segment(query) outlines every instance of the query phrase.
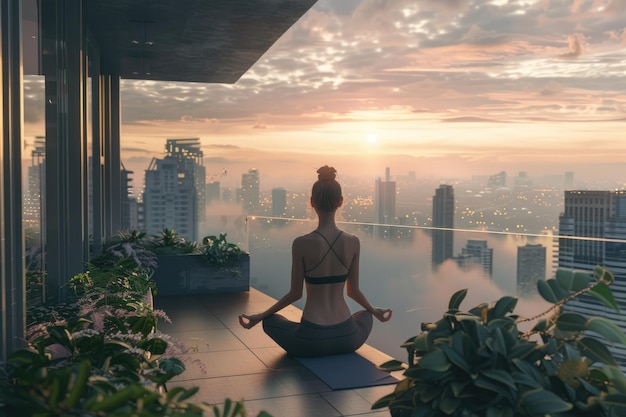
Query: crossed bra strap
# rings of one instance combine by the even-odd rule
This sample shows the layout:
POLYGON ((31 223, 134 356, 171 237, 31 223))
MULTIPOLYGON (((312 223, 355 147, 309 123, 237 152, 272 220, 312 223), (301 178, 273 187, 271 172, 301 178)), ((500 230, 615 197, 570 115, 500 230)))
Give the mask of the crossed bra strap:
POLYGON ((328 245, 328 249, 319 262, 313 267, 305 271, 304 277, 307 282, 311 284, 321 284, 342 282, 345 281, 349 273, 350 269, 343 261, 334 249, 334 245, 342 234, 344 232, 340 230, 340 232, 331 244, 326 237, 322 234, 315 230, 314 232, 319 235, 325 240, 328 245), (341 264, 349 271, 345 274, 323 277, 312 277, 306 274, 316 269, 326 258, 331 251, 332 251, 341 264))

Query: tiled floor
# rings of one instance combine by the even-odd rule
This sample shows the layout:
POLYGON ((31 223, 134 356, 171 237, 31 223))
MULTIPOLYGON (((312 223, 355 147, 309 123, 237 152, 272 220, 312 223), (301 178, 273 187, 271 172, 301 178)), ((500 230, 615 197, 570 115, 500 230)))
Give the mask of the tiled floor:
MULTIPOLYGON (((192 399, 197 402, 203 401, 213 404, 220 404, 227 398, 244 401, 248 416, 255 416, 263 409, 275 417, 320 417, 349 416, 388 417, 388 410, 371 410, 371 406, 375 401, 393 390, 393 385, 334 391, 299 363, 286 355, 263 331, 260 325, 248 330, 241 328, 236 317, 242 312, 259 312, 274 303, 274 299, 252 288, 249 292, 206 295, 194 295, 170 297, 155 297, 155 308, 164 310, 173 322, 159 324, 159 330, 172 336, 181 343, 187 370, 172 381, 167 386, 200 387, 199 391, 192 399)), ((382 363, 391 357, 365 344, 358 352, 375 363, 382 363)), ((282 311, 285 316, 295 320, 300 318, 300 310, 291 307, 282 311)))

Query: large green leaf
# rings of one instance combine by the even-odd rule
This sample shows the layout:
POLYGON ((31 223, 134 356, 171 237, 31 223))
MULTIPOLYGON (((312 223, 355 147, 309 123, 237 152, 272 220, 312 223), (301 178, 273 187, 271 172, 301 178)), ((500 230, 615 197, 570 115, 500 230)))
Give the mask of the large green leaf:
POLYGON ((494 318, 504 317, 507 313, 512 313, 517 304, 518 300, 516 297, 506 296, 499 299, 493 310, 494 318))
POLYGON ((510 372, 504 370, 496 369, 488 369, 481 372, 485 377, 503 384, 509 387, 514 390, 517 389, 513 378, 510 372))
POLYGON ((462 301, 463 301, 468 291, 467 289, 463 289, 458 291, 454 293, 450 299, 448 307, 449 310, 458 310, 462 301))
MULTIPOLYGON (((609 382, 614 385, 621 392, 626 392, 626 376, 622 370, 617 366, 604 366, 602 369, 602 373, 600 374, 600 371, 596 371, 593 377, 598 380, 605 380, 597 375, 605 376, 604 377, 607 383, 609 382)), ((594 372, 594 370, 591 371, 594 372)))
POLYGON ((458 367, 468 374, 470 373, 470 367, 466 359, 462 356, 462 352, 458 352, 449 346, 443 345, 442 344, 441 349, 445 354, 450 362, 458 367))
POLYGON ((590 274, 586 272, 575 271, 564 269, 558 269, 556 273, 556 279, 560 286, 566 290, 576 292, 581 290, 589 286, 589 282, 591 278, 590 274))
POLYGON ((523 406, 526 410, 528 415, 544 415, 560 413, 570 410, 573 408, 572 404, 563 400, 553 393, 545 390, 531 390, 522 395, 521 400, 523 406))
POLYGON ((606 346, 601 342, 596 339, 589 337, 585 337, 578 341, 578 344, 581 349, 582 353, 590 359, 595 362, 599 362, 611 365, 617 365, 615 360, 610 352, 606 346))
POLYGON ((406 368, 406 364, 400 361, 394 359, 385 362, 382 364, 377 366, 378 369, 388 372, 403 370, 406 368))
POLYGON ((450 368, 451 364, 444 353, 438 349, 427 354, 420 359, 419 362, 420 367, 426 369, 433 371, 440 372, 445 372, 450 368))
POLYGON ((493 407, 489 407, 486 412, 486 417, 514 417, 514 410, 511 408, 493 407))
POLYGON ((601 401, 603 405, 609 407, 614 407, 620 411, 615 415, 623 416, 626 411, 626 394, 618 393, 610 394, 605 396, 601 401))
POLYGON ((612 321, 606 318, 602 317, 591 317, 587 322, 585 327, 589 330, 594 332, 602 336, 608 340, 617 343, 626 344, 626 336, 622 330, 612 321))
POLYGON ((614 281, 614 276, 611 272, 604 268, 598 265, 594 270, 594 275, 595 279, 599 282, 601 282, 608 286, 609 285, 611 285, 614 281))
POLYGON ((556 321, 556 325, 558 329, 564 331, 568 331, 579 332, 584 330, 587 322, 587 318, 579 314, 566 312, 561 314, 556 321))
POLYGON ((439 406, 439 409, 445 413, 447 415, 453 415, 461 404, 461 400, 453 397, 450 397, 449 395, 442 399, 442 400, 439 406))
POLYGON ((611 291, 608 287, 604 282, 599 282, 591 289, 589 293, 595 297, 608 307, 612 309, 616 312, 620 311, 611 291))
POLYGON ((551 303, 555 303, 559 301, 556 296, 552 291, 550 287, 545 280, 538 280, 537 283, 537 288, 538 292, 542 297, 545 300, 551 303))
POLYGON ((443 389, 439 386, 435 384, 429 385, 424 387, 424 388, 419 390, 419 398, 422 402, 427 403, 432 401, 440 397, 442 393, 443 389))

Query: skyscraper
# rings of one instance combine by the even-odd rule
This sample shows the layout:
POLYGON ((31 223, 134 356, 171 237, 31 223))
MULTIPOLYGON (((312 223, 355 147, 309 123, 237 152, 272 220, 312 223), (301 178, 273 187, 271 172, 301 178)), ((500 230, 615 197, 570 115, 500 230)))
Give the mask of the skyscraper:
POLYGON ((23 213, 23 222, 25 227, 35 230, 39 229, 44 222, 42 218, 44 211, 41 209, 46 206, 44 202, 45 194, 45 137, 36 137, 34 148, 31 153, 31 164, 28 168, 28 183, 24 194, 23 213))
POLYGON ((206 174, 203 164, 203 153, 200 148, 200 142, 199 139, 167 139, 166 146, 166 156, 162 159, 154 158, 145 174, 144 210, 146 233, 159 233, 165 228, 173 229, 180 235, 192 241, 198 241, 198 227, 205 219, 206 174))
MULTIPOLYGON (((385 182, 378 178, 375 183, 375 196, 376 218, 376 223, 379 225, 392 225, 396 223, 395 215, 396 195, 396 182, 390 180, 390 168, 386 167, 386 171, 385 182)), ((391 238, 391 227, 377 226, 379 237, 386 238, 391 238)))
POLYGON ((500 173, 492 175, 488 178, 488 183, 487 185, 494 190, 499 188, 506 187, 506 173, 505 171, 501 171, 500 173))
POLYGON ((139 211, 137 199, 133 195, 132 188, 133 188, 131 184, 133 171, 127 170, 122 163, 121 179, 123 184, 122 209, 122 228, 128 230, 138 230, 138 224, 139 211))
POLYGON ((283 188, 272 188, 272 217, 286 217, 286 190, 283 188))
POLYGON ((546 248, 540 244, 527 244, 524 246, 519 246, 517 253, 517 293, 521 296, 527 296, 535 293, 537 281, 546 279, 546 248))
MULTIPOLYGON (((558 267, 592 272, 597 265, 603 266, 614 274, 615 282, 611 287, 621 313, 617 313, 607 308, 590 295, 585 294, 573 300, 564 307, 568 310, 582 314, 604 317, 611 320, 626 332, 626 319, 623 314, 626 309, 626 259, 624 255, 626 250, 626 191, 591 191, 574 190, 565 192, 564 210, 559 219, 559 236, 558 267), (569 240, 567 236, 575 237, 569 240)), ((607 345, 622 368, 626 368, 626 345, 607 345)))
POLYGON ((454 226, 455 200, 453 186, 442 184, 439 188, 435 190, 435 194, 433 197, 432 222, 433 228, 451 229, 449 230, 440 230, 434 229, 432 233, 432 266, 434 270, 447 259, 453 258, 453 231, 451 230, 454 226))
POLYGON ((242 174, 242 179, 241 183, 242 187, 240 191, 240 198, 245 211, 249 214, 256 214, 260 201, 260 184, 259 171, 256 169, 251 169, 246 173, 242 174))
POLYGON ((211 204, 214 201, 218 201, 221 199, 220 192, 220 182, 218 181, 213 181, 206 184, 206 199, 207 205, 211 204))
POLYGON ((462 268, 469 268, 473 265, 477 265, 480 266, 485 276, 492 277, 493 273, 493 249, 488 247, 486 240, 471 240, 470 238, 467 242, 460 255, 456 259, 458 265, 462 268))
POLYGON ((564 186, 566 190, 571 190, 574 186, 574 172, 570 171, 566 171, 564 175, 564 186))

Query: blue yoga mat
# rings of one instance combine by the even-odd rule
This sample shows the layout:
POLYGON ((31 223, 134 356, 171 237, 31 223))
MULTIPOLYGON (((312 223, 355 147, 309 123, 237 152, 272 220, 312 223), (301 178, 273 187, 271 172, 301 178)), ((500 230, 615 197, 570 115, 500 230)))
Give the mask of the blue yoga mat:
POLYGON ((357 353, 344 354, 311 358, 294 358, 299 362, 316 375, 332 389, 335 390, 365 387, 392 384, 396 384, 399 380, 386 372, 382 371, 376 367, 376 365, 357 353))

